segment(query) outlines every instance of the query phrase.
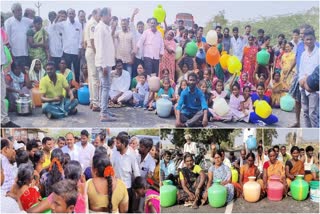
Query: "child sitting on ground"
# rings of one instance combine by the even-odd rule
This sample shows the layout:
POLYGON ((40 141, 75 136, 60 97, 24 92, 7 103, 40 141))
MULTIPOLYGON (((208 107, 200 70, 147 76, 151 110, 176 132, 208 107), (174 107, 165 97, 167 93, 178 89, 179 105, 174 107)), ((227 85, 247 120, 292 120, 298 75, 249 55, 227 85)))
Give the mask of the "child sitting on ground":
POLYGON ((177 87, 176 86, 176 82, 175 84, 174 80, 170 79, 169 74, 170 76, 170 73, 168 69, 163 69, 162 72, 162 79, 160 80, 160 84, 162 87, 164 77, 165 78, 169 78, 170 82, 170 86, 173 88, 177 87))
POLYGON ((249 86, 254 92, 255 89, 253 87, 253 85, 250 81, 249 83, 248 74, 247 72, 242 72, 239 80, 240 88, 240 94, 243 94, 243 90, 245 86, 249 86))
POLYGON ((246 116, 243 111, 244 111, 243 102, 245 101, 243 96, 241 95, 240 94, 240 86, 237 82, 233 84, 232 89, 232 94, 231 94, 229 103, 230 109, 232 113, 232 119, 234 122, 244 120, 242 119, 246 116))
POLYGON ((170 101, 174 102, 173 103, 177 100, 176 99, 174 95, 174 89, 170 86, 170 82, 169 78, 164 78, 163 81, 163 85, 159 90, 155 96, 154 101, 149 104, 149 106, 148 110, 151 111, 155 109, 156 107, 156 100, 158 100, 163 94, 168 95, 170 101))
POLYGON ((280 81, 280 74, 279 72, 275 72, 273 73, 272 90, 271 101, 272 107, 279 108, 280 108, 280 98, 285 95, 285 92, 288 92, 288 89, 285 83, 286 82, 280 81))
POLYGON ((138 76, 136 78, 138 79, 138 83, 133 91, 133 99, 134 107, 147 107, 149 94, 149 87, 147 82, 146 81, 147 75, 142 73, 143 74, 138 74, 138 76))
POLYGON ((213 89, 213 84, 211 80, 211 70, 205 69, 203 72, 203 79, 205 82, 207 89, 208 92, 211 92, 213 89))
POLYGON ((243 118, 243 122, 244 121, 248 123, 249 121, 249 117, 251 112, 253 111, 253 107, 251 97, 251 91, 249 86, 244 86, 243 91, 244 102, 243 103, 243 112, 246 116, 243 118))

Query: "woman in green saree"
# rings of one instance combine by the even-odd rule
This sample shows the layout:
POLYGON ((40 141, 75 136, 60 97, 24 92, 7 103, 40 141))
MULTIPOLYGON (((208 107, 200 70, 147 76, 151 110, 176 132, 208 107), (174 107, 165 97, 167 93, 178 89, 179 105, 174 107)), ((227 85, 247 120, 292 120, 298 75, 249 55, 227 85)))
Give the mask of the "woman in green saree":
POLYGON ((29 48, 29 55, 31 60, 38 59, 40 60, 43 65, 46 65, 48 58, 49 54, 48 53, 48 34, 42 26, 42 18, 37 16, 34 20, 33 23, 33 27, 28 30, 27 32, 27 36, 29 48))

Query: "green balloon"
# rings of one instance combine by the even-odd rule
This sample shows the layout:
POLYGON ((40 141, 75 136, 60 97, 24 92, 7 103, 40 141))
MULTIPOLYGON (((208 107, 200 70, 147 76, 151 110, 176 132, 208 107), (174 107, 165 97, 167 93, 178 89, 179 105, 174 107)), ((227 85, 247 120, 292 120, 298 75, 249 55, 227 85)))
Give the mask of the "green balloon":
POLYGON ((191 57, 195 57, 197 53, 198 49, 198 48, 195 42, 192 41, 192 42, 187 43, 186 48, 185 46, 185 51, 187 55, 191 57))
POLYGON ((262 50, 257 53, 257 61, 259 65, 267 65, 269 63, 270 55, 266 48, 263 48, 262 50))

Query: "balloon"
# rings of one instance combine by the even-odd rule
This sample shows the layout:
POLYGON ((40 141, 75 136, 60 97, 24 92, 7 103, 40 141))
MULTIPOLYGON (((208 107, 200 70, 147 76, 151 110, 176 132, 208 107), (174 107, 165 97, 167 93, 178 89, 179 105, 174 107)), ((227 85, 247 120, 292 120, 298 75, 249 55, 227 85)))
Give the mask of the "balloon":
POLYGON ((206 60, 209 65, 214 66, 218 64, 220 59, 220 54, 217 48, 213 46, 209 48, 206 54, 206 60))
POLYGON ((161 34, 163 39, 164 37, 164 30, 159 24, 157 27, 157 29, 161 34))
POLYGON ((210 45, 216 45, 217 43, 218 38, 217 33, 215 30, 212 30, 208 31, 208 32, 206 36, 206 43, 208 43, 210 45))
POLYGON ((159 4, 157 7, 157 8, 154 9, 153 13, 153 17, 156 18, 158 23, 162 23, 164 20, 166 16, 166 12, 165 11, 162 7, 163 6, 159 4))
POLYGON ((228 71, 232 74, 239 73, 241 71, 242 67, 242 65, 238 58, 235 56, 230 56, 228 60, 228 71))
POLYGON ((12 61, 12 57, 10 51, 7 46, 2 46, 4 47, 4 51, 7 62, 4 66, 4 68, 9 67, 7 66, 11 65, 12 61))
POLYGON ((267 65, 269 63, 270 55, 266 48, 263 48, 262 50, 257 53, 257 57, 256 58, 259 65, 267 65))
POLYGON ((177 60, 180 58, 181 58, 183 50, 182 49, 180 46, 176 46, 175 57, 176 61, 177 60))
POLYGON ((187 43, 186 48, 185 46, 185 51, 187 55, 191 57, 195 57, 197 53, 198 48, 195 42, 192 41, 192 42, 187 43))
POLYGON ((268 118, 272 113, 272 109, 270 105, 264 100, 258 100, 254 102, 255 111, 258 116, 264 119, 268 118))
POLYGON ((228 66, 228 60, 230 56, 231 55, 225 54, 227 53, 222 53, 222 56, 220 58, 220 63, 221 67, 225 70, 227 70, 228 66))
POLYGON ((226 115, 229 111, 230 107, 229 106, 224 98, 219 97, 215 99, 214 98, 213 111, 220 116, 222 116, 226 115))

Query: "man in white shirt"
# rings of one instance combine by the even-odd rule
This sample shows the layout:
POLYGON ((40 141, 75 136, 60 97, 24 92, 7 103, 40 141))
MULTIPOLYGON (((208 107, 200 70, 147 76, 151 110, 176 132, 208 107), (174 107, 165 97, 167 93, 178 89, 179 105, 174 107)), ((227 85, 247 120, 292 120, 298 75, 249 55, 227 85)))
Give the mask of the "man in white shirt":
POLYGON ((6 193, 11 190, 12 187, 15 181, 16 174, 17 170, 15 165, 14 165, 16 153, 14 149, 14 144, 12 141, 3 138, 2 140, 1 138, 1 152, 0 156, 2 161, 2 168, 4 172, 5 177, 3 185, 1 187, 1 191, 5 192, 6 193))
POLYGON ((82 167, 83 171, 85 171, 87 167, 91 167, 92 163, 92 159, 94 155, 95 149, 95 148, 92 144, 88 142, 89 140, 89 134, 87 130, 82 130, 81 133, 81 141, 76 144, 78 146, 79 152, 79 161, 82 167))
POLYGON ((129 138, 128 133, 124 132, 120 132, 117 137, 116 140, 116 144, 117 152, 113 153, 111 161, 117 178, 121 179, 126 185, 128 191, 129 197, 129 212, 132 211, 133 207, 132 200, 134 198, 134 194, 131 187, 132 187, 132 183, 133 179, 139 176, 140 176, 140 171, 138 162, 136 158, 136 155, 128 148, 129 138))
POLYGON ((77 145, 75 143, 75 139, 73 134, 71 133, 67 133, 65 137, 66 141, 66 145, 62 147, 63 154, 64 153, 68 153, 70 156, 71 160, 74 160, 79 161, 80 157, 79 156, 79 149, 77 145))
POLYGON ((112 28, 112 32, 110 29, 111 13, 111 8, 103 8, 100 13, 101 19, 97 25, 95 29, 94 36, 94 45, 96 49, 95 61, 95 65, 99 76, 101 86, 100 87, 100 109, 101 107, 100 116, 100 122, 109 122, 117 120, 112 113, 108 109, 108 105, 109 95, 111 84, 111 69, 115 64, 115 50, 112 35, 115 31, 115 27, 112 28))
MULTIPOLYGON (((82 46, 82 26, 79 22, 75 20, 75 10, 70 8, 67 12, 68 18, 66 21, 58 22, 60 23, 55 23, 54 28, 56 29, 62 33, 63 51, 63 59, 64 57, 67 63, 67 67, 72 70, 72 65, 75 76, 75 80, 79 83, 80 73, 80 63, 79 56, 82 46)), ((60 15, 59 14, 55 22, 57 22, 60 17, 60 15)))
POLYGON ((13 56, 13 60, 22 65, 23 66, 30 66, 30 60, 28 54, 27 32, 32 25, 33 24, 33 20, 25 17, 22 17, 22 8, 20 3, 14 3, 12 6, 11 11, 12 9, 13 16, 7 19, 4 24, 9 40, 9 41, 11 48, 11 52, 13 56))
POLYGON ((133 13, 130 22, 130 31, 132 31, 134 36, 135 42, 135 48, 134 53, 135 51, 135 56, 132 73, 132 78, 136 77, 137 75, 137 68, 139 64, 142 64, 143 66, 143 50, 141 49, 138 50, 137 48, 137 44, 142 35, 144 31, 144 23, 141 21, 140 20, 137 24, 137 29, 135 28, 134 21, 135 16, 138 14, 139 10, 139 9, 136 8, 133 13))
POLYGON ((315 33, 313 29, 306 29, 304 32, 304 36, 303 41, 304 39, 305 50, 302 54, 300 63, 299 68, 298 80, 299 80, 301 95, 301 103, 306 127, 319 128, 319 92, 309 92, 300 86, 303 84, 305 77, 310 75, 315 69, 319 64, 319 49, 316 44, 315 33))
POLYGON ((100 20, 100 10, 99 8, 92 10, 92 16, 91 18, 86 25, 85 29, 85 33, 84 37, 86 41, 86 50, 85 55, 87 63, 88 71, 89 90, 90 96, 90 104, 92 108, 93 111, 100 111, 99 92, 99 88, 100 82, 98 73, 96 69, 95 62, 95 57, 96 49, 94 43, 94 34, 95 28, 100 20))
POLYGON ((123 70, 123 64, 122 60, 118 59, 116 61, 116 69, 111 72, 112 83, 111 84, 110 94, 111 104, 117 104, 122 105, 122 103, 124 103, 128 101, 132 98, 132 91, 130 90, 130 86, 131 80, 129 72, 125 70, 123 70))
POLYGON ((191 154, 195 155, 197 154, 197 150, 196 143, 191 141, 191 136, 192 135, 188 134, 184 136, 186 137, 185 138, 187 142, 184 145, 184 153, 189 152, 191 154))
POLYGON ((231 39, 231 47, 233 55, 237 57, 241 63, 241 61, 242 61, 244 45, 244 41, 242 37, 239 37, 239 32, 238 27, 234 27, 233 30, 233 37, 231 39))
POLYGON ((149 176, 153 176, 154 171, 155 167, 155 161, 149 153, 153 146, 153 142, 151 138, 143 138, 140 140, 139 153, 140 173, 142 177, 146 178, 149 176))
POLYGON ((118 59, 122 60, 124 69, 128 71, 131 78, 132 72, 132 66, 134 58, 134 52, 136 44, 135 45, 135 40, 133 34, 129 29, 129 23, 127 19, 122 19, 121 22, 121 26, 122 30, 116 33, 115 33, 114 37, 116 45, 116 59, 118 59))
MULTIPOLYGON (((55 68, 58 69, 59 67, 60 61, 63 54, 62 35, 58 30, 54 28, 54 21, 57 17, 57 15, 54 11, 50 11, 52 12, 49 12, 48 16, 50 23, 48 27, 47 28, 48 37, 49 53, 49 60, 54 62, 55 64, 55 68)), ((64 16, 60 15, 58 21, 56 22, 61 22, 66 20, 66 16, 64 16)))
POLYGON ((300 37, 300 30, 298 29, 294 29, 292 33, 292 38, 291 42, 294 46, 292 50, 295 54, 296 53, 297 47, 299 42, 301 42, 300 37))
POLYGON ((250 25, 246 25, 245 28, 245 34, 244 32, 243 38, 244 46, 248 45, 248 39, 250 35, 251 37, 251 26, 250 25))

